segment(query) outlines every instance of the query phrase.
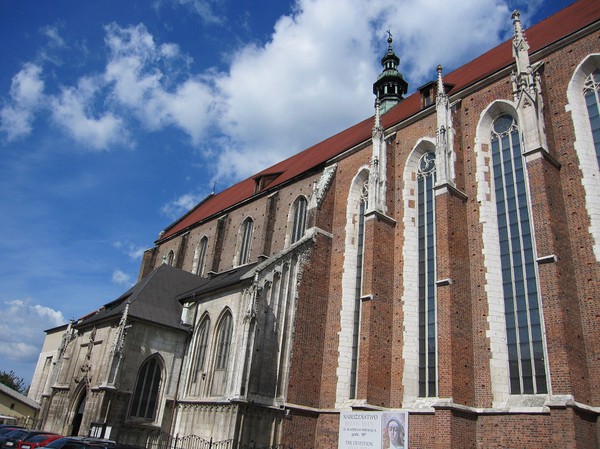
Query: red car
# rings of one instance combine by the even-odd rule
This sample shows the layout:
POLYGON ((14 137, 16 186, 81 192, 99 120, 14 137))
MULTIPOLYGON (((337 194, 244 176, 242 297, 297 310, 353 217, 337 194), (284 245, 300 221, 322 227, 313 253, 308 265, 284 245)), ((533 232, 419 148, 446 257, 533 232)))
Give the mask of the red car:
POLYGON ((45 433, 31 436, 24 440, 18 441, 16 449, 33 449, 42 446, 44 446, 57 439, 62 438, 62 435, 52 434, 43 434, 45 433))

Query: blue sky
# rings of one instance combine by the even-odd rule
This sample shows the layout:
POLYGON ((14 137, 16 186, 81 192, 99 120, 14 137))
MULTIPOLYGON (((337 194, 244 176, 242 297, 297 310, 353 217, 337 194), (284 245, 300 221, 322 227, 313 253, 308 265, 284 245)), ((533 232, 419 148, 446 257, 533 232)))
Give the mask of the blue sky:
POLYGON ((43 331, 79 317, 118 297, 136 281, 143 251, 152 246, 160 231, 209 193, 215 184, 217 193, 232 184, 373 114, 372 84, 380 70, 379 60, 387 48, 385 29, 392 30, 395 50, 401 59, 400 69, 409 83, 409 92, 435 77, 438 63, 448 72, 512 35, 510 13, 519 8, 525 27, 568 5, 568 1, 465 0, 441 2, 434 0, 253 0, 57 1, 5 0, 0 5, 0 234, 0 370, 13 370, 29 384, 45 335, 43 331))

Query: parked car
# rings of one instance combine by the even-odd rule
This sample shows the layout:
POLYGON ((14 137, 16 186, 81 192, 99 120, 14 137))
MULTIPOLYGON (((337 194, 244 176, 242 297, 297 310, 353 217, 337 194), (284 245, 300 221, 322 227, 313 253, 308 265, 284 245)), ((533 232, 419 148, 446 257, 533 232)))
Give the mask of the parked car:
POLYGON ((20 441, 26 440, 32 437, 37 435, 44 434, 48 435, 50 432, 39 430, 23 430, 22 433, 14 433, 18 431, 15 431, 7 434, 8 437, 2 446, 2 449, 17 449, 17 446, 20 441))
POLYGON ((6 443, 10 440, 13 441, 18 441, 22 436, 26 435, 29 431, 28 429, 15 429, 6 433, 0 437, 0 448, 3 448, 6 443))
POLYGON ((17 449, 33 449, 48 444, 57 439, 62 438, 62 435, 47 433, 42 434, 34 435, 28 438, 22 440, 17 443, 17 449))
POLYGON ((44 449, 112 449, 116 444, 116 442, 112 440, 98 438, 77 436, 71 436, 69 437, 62 437, 51 442, 44 446, 44 449))
POLYGON ((21 430, 25 429, 24 427, 20 426, 7 425, 0 428, 0 437, 1 437, 12 431, 17 430, 21 430))

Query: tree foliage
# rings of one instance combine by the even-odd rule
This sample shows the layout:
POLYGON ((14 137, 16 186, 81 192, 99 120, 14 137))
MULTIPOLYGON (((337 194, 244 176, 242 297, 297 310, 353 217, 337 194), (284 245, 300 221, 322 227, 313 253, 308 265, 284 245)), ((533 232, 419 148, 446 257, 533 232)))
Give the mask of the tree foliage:
POLYGON ((18 392, 22 394, 26 394, 27 390, 24 379, 17 376, 12 370, 9 372, 0 370, 0 383, 1 383, 18 392))

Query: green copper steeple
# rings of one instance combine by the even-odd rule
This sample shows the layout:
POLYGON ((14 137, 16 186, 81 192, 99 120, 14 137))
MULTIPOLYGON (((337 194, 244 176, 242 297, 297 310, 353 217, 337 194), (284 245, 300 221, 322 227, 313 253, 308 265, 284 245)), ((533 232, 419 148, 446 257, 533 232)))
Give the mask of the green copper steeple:
POLYGON ((383 69, 377 80, 373 86, 373 92, 380 101, 380 109, 382 114, 384 113, 403 99, 403 95, 407 93, 408 84, 400 73, 397 68, 400 61, 399 57, 395 54, 392 48, 392 35, 388 30, 388 50, 381 60, 383 69))

